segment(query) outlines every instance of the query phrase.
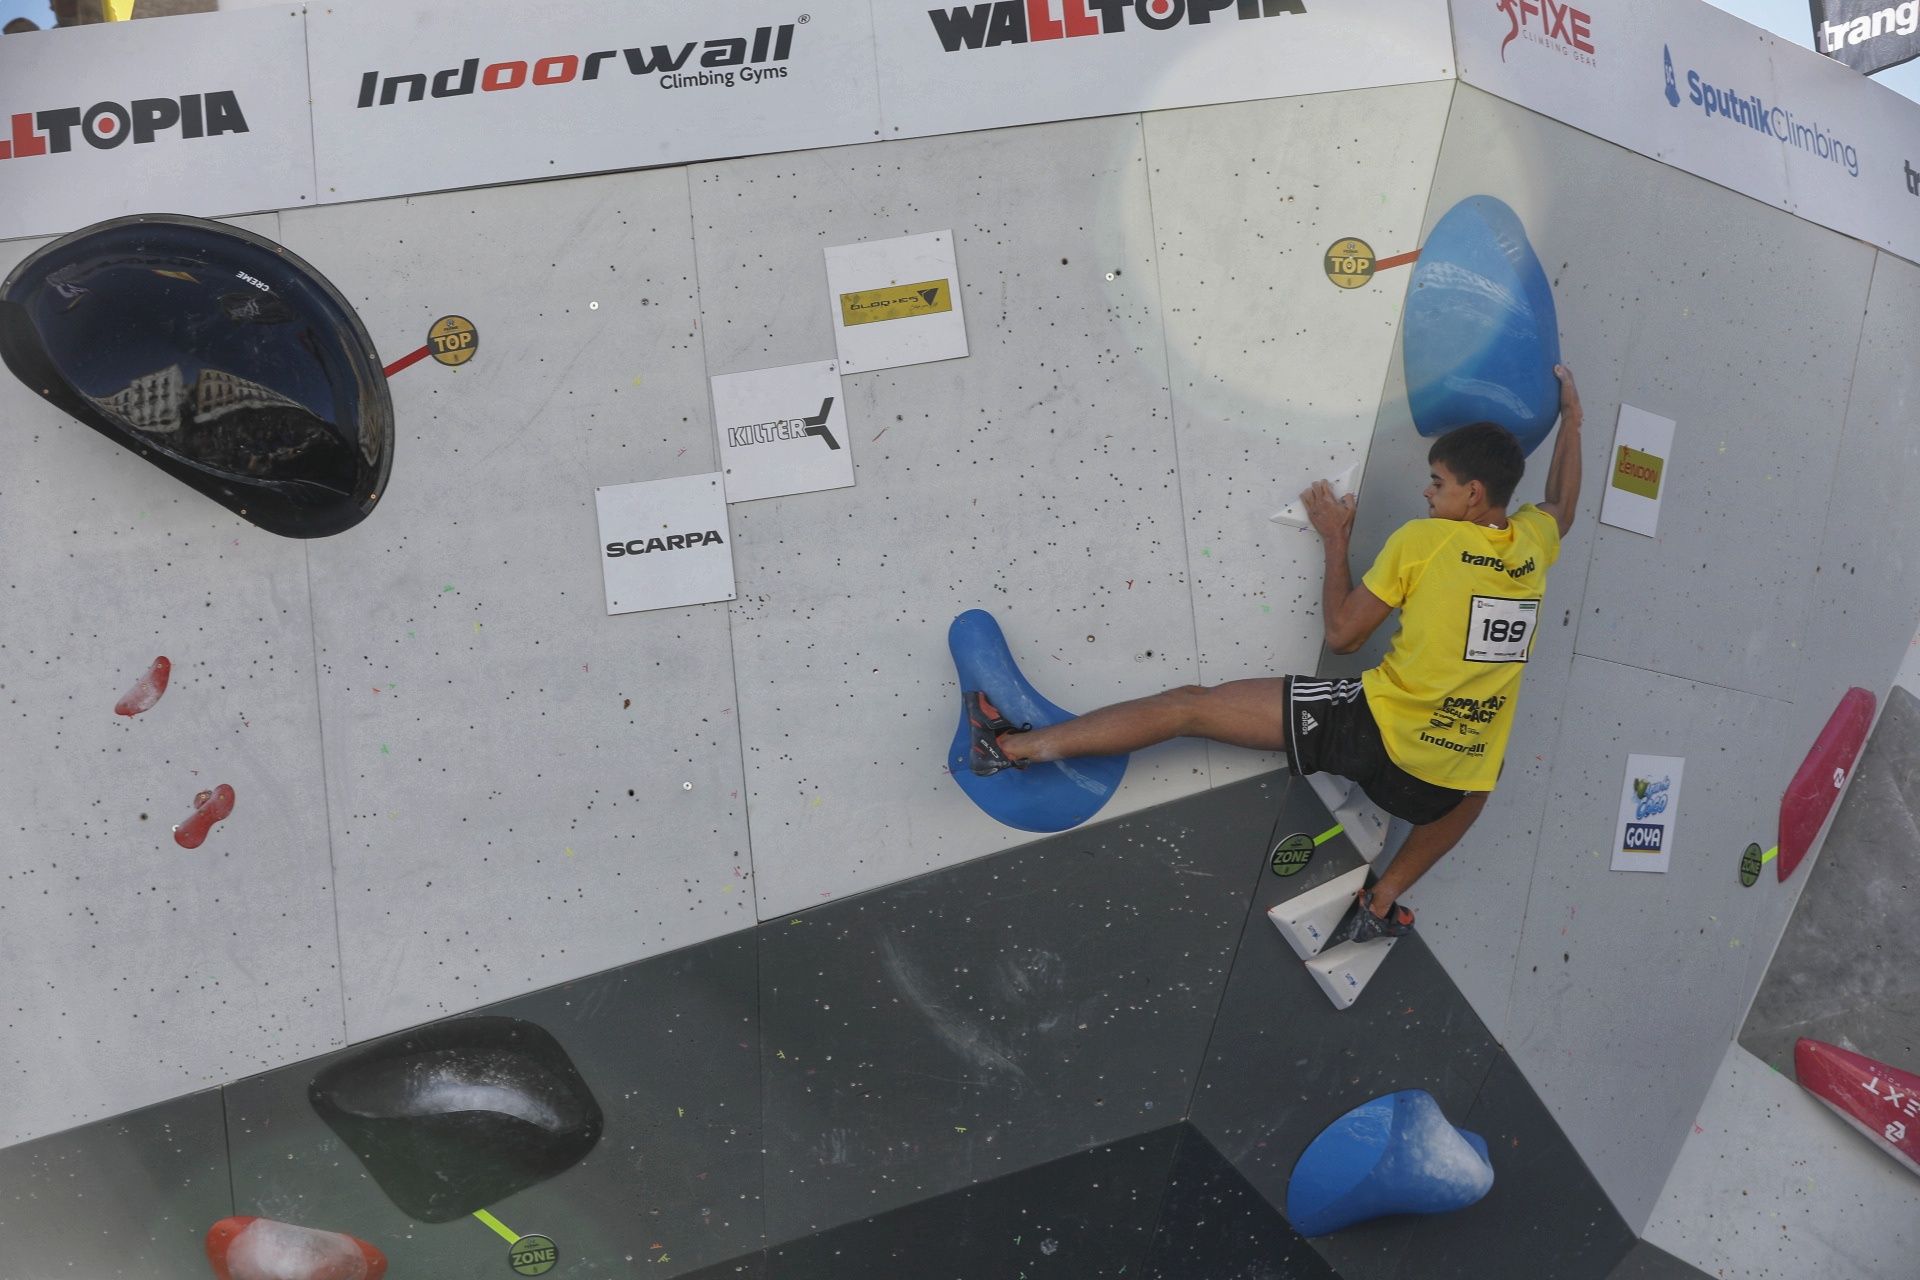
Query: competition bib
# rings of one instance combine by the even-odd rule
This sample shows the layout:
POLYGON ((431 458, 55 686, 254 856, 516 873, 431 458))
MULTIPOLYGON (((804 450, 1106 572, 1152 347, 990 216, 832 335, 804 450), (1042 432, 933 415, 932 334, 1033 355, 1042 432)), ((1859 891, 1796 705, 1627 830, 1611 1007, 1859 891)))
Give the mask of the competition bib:
POLYGON ((1534 599, 1510 599, 1475 595, 1471 599, 1464 657, 1467 661, 1505 663, 1527 662, 1538 613, 1539 600, 1534 599))

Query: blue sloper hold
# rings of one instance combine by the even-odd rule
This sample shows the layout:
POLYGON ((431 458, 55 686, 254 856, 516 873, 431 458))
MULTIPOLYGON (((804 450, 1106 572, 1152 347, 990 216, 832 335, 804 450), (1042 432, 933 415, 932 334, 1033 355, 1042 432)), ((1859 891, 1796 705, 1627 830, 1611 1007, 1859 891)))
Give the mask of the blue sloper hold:
POLYGON ((439 1223, 465 1216, 563 1172, 584 1158, 599 1140, 604 1123, 602 1110, 564 1049, 550 1033, 532 1022, 499 1016, 476 1016, 426 1026, 372 1045, 327 1066, 309 1084, 309 1102, 399 1209, 422 1222, 439 1223))
POLYGON ((1475 1203, 1492 1188, 1494 1177, 1485 1141, 1478 1135, 1453 1128, 1430 1093, 1411 1089, 1374 1099, 1348 1112, 1318 1135, 1295 1164, 1288 1186, 1286 1215, 1296 1230, 1307 1236, 1325 1235, 1376 1217, 1394 1214, 1433 1214, 1453 1211, 1475 1203))
MULTIPOLYGON (((949 755, 949 770, 962 789, 986 814, 1007 825, 1032 832, 1055 833, 1081 824, 1097 813, 1117 790, 1127 766, 1128 756, 1102 756, 1035 764, 985 777, 974 776, 969 767, 970 736, 964 704, 949 755)), ((1073 715, 1042 697, 1019 671, 998 624, 989 613, 975 609, 959 615, 949 628, 949 644, 962 692, 979 689, 1012 724, 1040 727, 1072 719, 1073 715)))
POLYGON ((1504 202, 1489 196, 1473 196, 1452 207, 1427 236, 1409 286, 1403 330, 1404 364, 1410 411, 1419 435, 1432 438, 1473 422, 1491 421, 1511 429, 1529 454, 1546 438, 1558 414, 1559 388, 1552 369, 1560 360, 1556 310, 1550 284, 1518 217, 1504 202))

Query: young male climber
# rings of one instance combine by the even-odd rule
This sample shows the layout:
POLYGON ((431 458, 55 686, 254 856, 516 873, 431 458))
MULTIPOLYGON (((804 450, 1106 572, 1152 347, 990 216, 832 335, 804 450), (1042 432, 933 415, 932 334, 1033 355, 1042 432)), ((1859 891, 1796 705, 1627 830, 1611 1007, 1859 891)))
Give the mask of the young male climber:
POLYGON ((1348 548, 1357 500, 1336 498, 1323 480, 1302 495, 1324 547, 1323 619, 1326 643, 1335 653, 1354 653, 1397 608, 1402 618, 1383 661, 1356 680, 1286 676, 1177 688, 1038 729, 1010 724, 983 690, 966 691, 973 773, 986 775, 1034 761, 1126 753, 1184 735, 1262 750, 1284 750, 1292 773, 1332 772, 1350 778, 1381 808, 1413 826, 1387 870, 1364 891, 1342 932, 1358 941, 1406 934, 1414 914, 1397 900, 1473 825, 1499 775, 1524 667, 1534 641, 1547 573, 1574 518, 1581 480, 1581 403, 1570 371, 1557 365, 1561 418, 1541 503, 1506 511, 1526 461, 1514 435, 1493 423, 1476 423, 1439 437, 1429 450, 1428 518, 1412 520, 1392 534, 1358 587, 1351 582, 1348 548))

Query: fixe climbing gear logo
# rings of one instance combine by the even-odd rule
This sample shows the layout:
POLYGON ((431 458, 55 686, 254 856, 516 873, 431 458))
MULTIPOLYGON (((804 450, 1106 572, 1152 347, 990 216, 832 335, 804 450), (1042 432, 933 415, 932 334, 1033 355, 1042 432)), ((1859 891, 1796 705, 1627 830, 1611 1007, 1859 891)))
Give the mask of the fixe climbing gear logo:
POLYGON ((1648 499, 1658 499, 1660 491, 1664 466, 1664 458, 1623 445, 1617 446, 1611 484, 1615 487, 1648 499))
POLYGON ((1820 125, 1797 117, 1791 109, 1777 101, 1770 103, 1760 94, 1747 93, 1743 88, 1717 85, 1705 79, 1697 69, 1688 69, 1685 75, 1686 92, 1683 98, 1670 46, 1663 46, 1664 94, 1670 105, 1678 110, 1684 100, 1698 108, 1708 120, 1717 118, 1731 125, 1742 127, 1776 142, 1833 163, 1855 180, 1861 175, 1858 149, 1820 125))
POLYGON ((1540 46, 1589 66, 1597 65, 1596 49, 1592 34, 1592 16, 1570 3, 1561 4, 1554 0, 1496 0, 1496 8, 1509 19, 1510 29, 1500 43, 1501 61, 1506 62, 1508 46, 1518 40, 1540 46))
POLYGON ((364 71, 360 77, 356 108, 387 107, 438 99, 599 80, 607 62, 635 77, 657 76, 661 89, 714 85, 727 88, 785 78, 794 40, 797 26, 809 20, 804 16, 796 23, 757 27, 751 34, 684 42, 500 60, 483 65, 476 56, 444 69, 409 72, 364 71))
POLYGON ((952 311, 952 291, 950 281, 942 279, 886 288, 844 293, 840 295, 840 306, 843 326, 850 327, 863 324, 952 311))
POLYGON ((171 136, 189 140, 250 131, 235 91, 219 91, 178 96, 135 99, 126 104, 102 100, 86 108, 69 107, 9 113, 6 137, 0 140, 0 162, 73 151, 76 135, 95 150, 112 150, 126 143, 143 145, 171 136))
POLYGON ((1115 34, 1130 30, 1167 31, 1178 27, 1306 14, 1305 0, 991 0, 987 2, 931 9, 927 11, 938 39, 947 53, 1000 46, 1115 34))

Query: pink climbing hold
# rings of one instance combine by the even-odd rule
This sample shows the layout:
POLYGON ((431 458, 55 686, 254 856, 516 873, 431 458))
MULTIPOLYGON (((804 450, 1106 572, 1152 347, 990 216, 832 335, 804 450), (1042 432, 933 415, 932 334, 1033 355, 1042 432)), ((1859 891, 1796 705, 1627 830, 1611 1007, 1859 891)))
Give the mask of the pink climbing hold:
POLYGON ((163 655, 154 659, 147 672, 124 694, 114 707, 115 714, 132 717, 150 709, 165 692, 169 682, 171 667, 170 660, 163 655))
POLYGON ((1795 1068, 1798 1082, 1848 1123, 1915 1174, 1920 1174, 1920 1077, 1826 1042, 1803 1038, 1795 1044, 1795 1068))
POLYGON ((1787 880, 1816 841, 1865 742, 1873 720, 1877 700, 1871 692, 1857 687, 1848 689, 1783 794, 1780 806, 1777 875, 1779 882, 1787 880))
POLYGON ((217 1280, 380 1280, 386 1273, 388 1261, 377 1247, 351 1236, 249 1216, 220 1219, 207 1233, 205 1247, 217 1280))
POLYGON ((231 815, 235 802, 235 794, 232 787, 221 783, 210 791, 201 791, 194 798, 193 811, 184 821, 173 828, 175 842, 183 848, 197 848, 204 842, 213 825, 231 815))

